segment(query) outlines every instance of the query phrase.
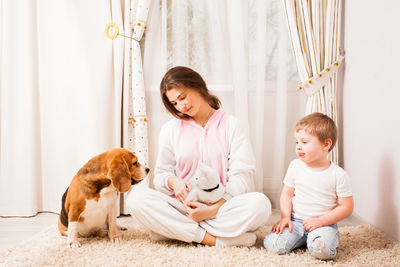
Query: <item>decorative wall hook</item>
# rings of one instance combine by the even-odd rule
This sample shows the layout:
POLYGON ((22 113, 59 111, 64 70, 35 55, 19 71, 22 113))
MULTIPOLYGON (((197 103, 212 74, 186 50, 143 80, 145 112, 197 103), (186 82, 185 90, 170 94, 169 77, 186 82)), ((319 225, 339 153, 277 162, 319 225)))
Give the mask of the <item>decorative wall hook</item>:
POLYGON ((115 39, 119 33, 119 29, 117 25, 115 23, 111 22, 106 25, 105 31, 105 35, 110 39, 115 39), (113 28, 114 32, 113 34, 110 34, 110 29, 112 30, 113 28))
MULTIPOLYGON (((113 40, 114 39, 118 36, 120 36, 131 39, 138 41, 137 38, 132 37, 121 34, 119 34, 119 29, 117 25, 114 23, 112 22, 107 24, 105 30, 105 34, 108 38, 113 40), (113 30, 113 32, 111 33, 109 32, 113 30)), ((133 26, 134 26, 131 21, 132 28, 133 30, 133 26)))

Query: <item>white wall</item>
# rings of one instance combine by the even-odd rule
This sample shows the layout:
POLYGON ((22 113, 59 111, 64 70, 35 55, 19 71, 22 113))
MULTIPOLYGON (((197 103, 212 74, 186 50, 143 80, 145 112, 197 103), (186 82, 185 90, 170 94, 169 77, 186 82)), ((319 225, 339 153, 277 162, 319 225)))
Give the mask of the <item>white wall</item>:
POLYGON ((343 96, 343 153, 344 167, 352 178, 355 200, 355 207, 354 214, 369 223, 374 225, 396 240, 400 241, 400 92, 400 2, 391 0, 374 1, 346 0, 344 6, 344 45, 346 60, 344 75, 343 96))

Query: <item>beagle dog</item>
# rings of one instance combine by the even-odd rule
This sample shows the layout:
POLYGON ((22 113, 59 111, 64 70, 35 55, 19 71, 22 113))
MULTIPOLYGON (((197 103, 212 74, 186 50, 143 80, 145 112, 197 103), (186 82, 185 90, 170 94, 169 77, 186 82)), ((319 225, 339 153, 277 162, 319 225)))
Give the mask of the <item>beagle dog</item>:
POLYGON ((71 248, 76 247, 80 247, 81 243, 77 240, 78 236, 88 236, 96 234, 103 235, 107 232, 111 242, 119 242, 120 240, 116 223, 117 201, 119 193, 130 191, 131 186, 143 180, 149 174, 149 169, 140 164, 135 154, 126 149, 120 148, 115 148, 96 156, 88 161, 77 173, 73 178, 69 186, 62 197, 62 206, 58 221, 58 227, 61 235, 66 236, 68 244, 71 248))

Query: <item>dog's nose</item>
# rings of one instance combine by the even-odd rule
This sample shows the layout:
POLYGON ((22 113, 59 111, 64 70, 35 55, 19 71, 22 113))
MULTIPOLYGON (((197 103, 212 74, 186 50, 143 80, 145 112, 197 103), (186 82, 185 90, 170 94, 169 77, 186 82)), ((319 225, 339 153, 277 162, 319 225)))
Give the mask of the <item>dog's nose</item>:
POLYGON ((150 170, 151 169, 147 168, 145 169, 146 173, 147 174, 148 174, 150 170))

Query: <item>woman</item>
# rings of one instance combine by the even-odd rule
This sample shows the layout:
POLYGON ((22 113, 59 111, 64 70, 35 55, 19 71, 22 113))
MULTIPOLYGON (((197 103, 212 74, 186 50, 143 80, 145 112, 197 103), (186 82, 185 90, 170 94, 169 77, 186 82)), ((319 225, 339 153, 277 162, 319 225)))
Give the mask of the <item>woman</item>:
POLYGON ((255 230, 266 223, 271 213, 271 205, 269 199, 262 193, 254 192, 254 182, 255 162, 250 143, 242 128, 238 124, 237 120, 220 109, 221 104, 218 98, 210 93, 202 77, 190 68, 178 66, 171 69, 166 73, 161 82, 160 89, 162 100, 167 110, 176 118, 169 121, 162 127, 159 138, 159 148, 155 171, 154 183, 156 190, 140 186, 133 188, 127 200, 127 205, 131 214, 140 223, 151 230, 150 237, 155 240, 175 239, 187 242, 194 242, 212 246, 253 246, 256 240, 255 234, 250 232, 255 230), (208 205, 197 202, 186 203, 185 199, 191 188, 190 181, 200 162, 219 171, 221 182, 225 187, 225 193, 221 199, 214 204, 208 205))

